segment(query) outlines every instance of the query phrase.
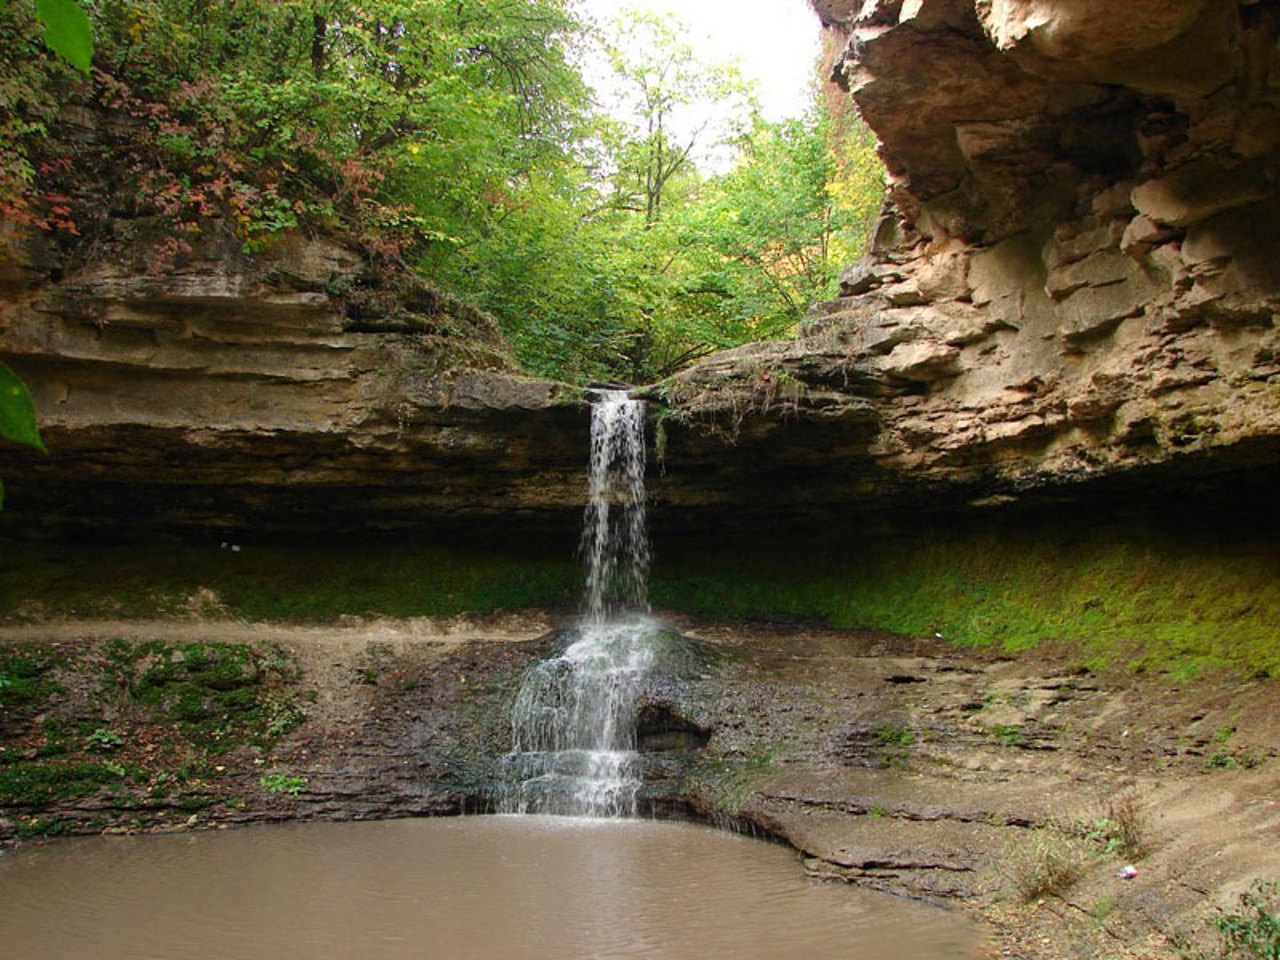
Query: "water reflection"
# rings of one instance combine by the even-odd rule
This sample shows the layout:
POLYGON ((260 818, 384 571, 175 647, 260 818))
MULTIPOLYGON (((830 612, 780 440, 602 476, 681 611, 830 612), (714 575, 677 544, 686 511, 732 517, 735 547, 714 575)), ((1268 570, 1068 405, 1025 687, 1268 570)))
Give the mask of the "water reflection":
POLYGON ((524 817, 486 817, 351 824, 303 824, 191 835, 66 841, 0 858, 0 938, 5 955, 30 960, 257 960, 261 958, 456 958, 460 960, 559 960, 625 958, 768 960, 801 956, 909 960, 954 960, 978 955, 973 930, 957 916, 912 902, 804 880, 786 849, 687 824, 524 817))

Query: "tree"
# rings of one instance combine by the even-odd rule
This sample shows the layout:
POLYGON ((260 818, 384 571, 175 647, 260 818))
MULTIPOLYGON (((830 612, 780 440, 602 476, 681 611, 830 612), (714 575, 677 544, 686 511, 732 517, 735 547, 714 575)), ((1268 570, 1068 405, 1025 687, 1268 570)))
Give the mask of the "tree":
POLYGON ((804 119, 769 124, 754 113, 750 91, 731 68, 698 64, 670 20, 632 14, 623 18, 604 42, 615 77, 602 101, 611 109, 583 129, 573 162, 509 188, 505 209, 479 235, 432 260, 426 268, 499 317, 520 358, 533 372, 572 379, 600 377, 641 382, 660 378, 713 350, 790 334, 811 302, 835 295, 839 270, 858 254, 884 188, 873 140, 854 114, 832 114, 837 104, 817 96, 804 119), (732 150, 737 157, 719 173, 705 173, 708 158, 732 150))
POLYGON ((883 194, 883 179, 870 135, 858 121, 837 137, 830 114, 815 102, 804 117, 775 123, 757 117, 749 133, 742 139, 740 156, 731 170, 714 181, 705 201, 689 212, 687 246, 700 252, 701 287, 719 297, 712 326, 700 332, 704 339, 724 345, 788 335, 810 304, 834 295, 840 270, 859 255, 883 194))
POLYGON ((879 193, 878 165, 863 127, 825 102, 802 120, 773 125, 756 117, 750 88, 732 66, 698 63, 673 21, 635 13, 622 16, 609 37, 594 38, 575 18, 573 0, 101 0, 85 4, 97 43, 90 78, 46 55, 34 0, 0 7, 0 216, 54 236, 69 256, 115 244, 150 250, 159 271, 211 230, 231 231, 248 252, 266 249, 290 229, 341 234, 364 245, 373 264, 394 272, 407 266, 495 315, 527 370, 564 379, 661 377, 713 349, 788 334, 810 303, 834 292, 836 270, 852 257, 879 193), (110 117, 97 128, 112 141, 72 155, 50 131, 60 102, 72 95, 110 117), (578 64, 586 42, 596 42, 613 77, 593 110, 578 64))
MULTIPOLYGON (((128 201, 135 217, 160 216, 179 239, 210 218, 231 224, 248 249, 261 248, 282 230, 303 226, 345 230, 392 260, 423 244, 446 242, 485 211, 486 203, 514 175, 552 163, 572 142, 586 93, 570 58, 580 29, 565 0, 342 0, 98 0, 89 8, 98 42, 91 88, 80 92, 129 123, 128 137, 110 147, 110 165, 74 172, 112 185, 115 203, 128 201)), ((0 32, 15 39, 14 63, 0 66, 0 97, 31 52, 34 10, 19 3, 0 9, 0 32)), ((0 202, 41 213, 41 194, 76 195, 54 175, 0 183, 0 202)), ((44 130, 0 144, 14 147, 0 169, 34 170, 44 130)), ((22 76, 23 101, 38 99, 64 81, 43 68, 22 76)), ((78 225, 95 214, 81 205, 70 219, 78 225)))
MULTIPOLYGON (((43 29, 43 41, 47 46, 75 68, 88 74, 93 52, 92 30, 85 12, 72 0, 37 0, 35 14, 43 29)), ((26 386, 8 366, 0 361, 0 438, 32 447, 43 452, 45 448, 39 433, 34 406, 26 386)), ((12 129, 6 124, 7 136, 0 132, 0 153, 7 153, 6 147, 12 148, 12 135, 31 132, 20 125, 12 129)), ((23 92, 20 87, 10 86, 3 97, 6 106, 14 105, 23 92)), ((20 182, 30 176, 30 166, 16 163, 12 175, 20 182)), ((7 167, 0 163, 0 187, 4 183, 7 167)), ((0 509, 4 502, 4 485, 0 481, 0 509)))
POLYGON ((677 175, 693 167, 697 147, 723 142, 754 106, 753 92, 736 67, 726 64, 703 64, 696 59, 690 47, 680 41, 681 26, 674 19, 631 10, 619 16, 606 50, 616 81, 610 106, 622 136, 612 146, 615 156, 615 204, 642 213, 647 226, 662 218, 663 198, 677 175))

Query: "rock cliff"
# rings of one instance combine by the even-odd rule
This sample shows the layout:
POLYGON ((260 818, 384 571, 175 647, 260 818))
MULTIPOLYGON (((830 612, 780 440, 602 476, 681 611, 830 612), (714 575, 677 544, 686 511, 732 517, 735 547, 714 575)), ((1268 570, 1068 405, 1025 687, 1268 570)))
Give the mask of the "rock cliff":
POLYGON ((294 237, 265 255, 250 256, 213 234, 178 262, 148 270, 146 249, 134 250, 138 262, 97 260, 63 274, 47 251, 10 248, 0 304, 0 354, 27 380, 37 404, 49 457, 6 452, 4 474, 12 504, 6 525, 63 533, 109 525, 126 532, 156 525, 179 530, 256 527, 264 532, 341 533, 408 526, 450 528, 499 514, 578 508, 586 427, 577 390, 518 376, 493 321, 409 278, 378 276, 358 253, 336 242, 294 237))
POLYGON ((1280 341, 1274 321, 1280 290, 1277 109, 1280 105, 1280 11, 1272 4, 1186 0, 1164 4, 1051 0, 822 0, 815 4, 839 52, 832 73, 877 134, 889 173, 889 200, 864 258, 845 272, 840 300, 815 307, 795 342, 751 346, 715 356, 661 386, 675 423, 667 434, 667 462, 702 464, 696 492, 672 476, 667 493, 676 503, 740 497, 741 464, 755 461, 792 477, 779 496, 823 500, 950 492, 985 503, 1098 478, 1173 482, 1274 464, 1280 451, 1280 341), (727 458, 707 449, 712 434, 737 441, 727 458))
MULTIPOLYGON (((1271 2, 1172 0, 1159 8, 1131 0, 818 0, 838 80, 880 138, 890 197, 864 259, 848 268, 839 300, 816 306, 793 342, 753 345, 717 355, 653 388, 660 467, 651 490, 659 518, 683 518, 687 511, 755 518, 859 507, 906 509, 1095 494, 1097 481, 1141 491, 1274 475, 1280 460, 1280 338, 1273 320, 1280 300, 1280 10, 1271 2)), ((572 390, 517 377, 485 319, 421 287, 381 292, 356 254, 333 243, 298 238, 252 259, 213 238, 157 272, 143 254, 70 265, 12 235, 0 274, 0 355, 32 384, 51 452, 49 459, 5 450, 0 465, 14 505, 0 523, 71 527, 117 522, 188 527, 255 525, 294 531, 446 526, 522 516, 570 530, 582 490, 588 417, 572 390)))

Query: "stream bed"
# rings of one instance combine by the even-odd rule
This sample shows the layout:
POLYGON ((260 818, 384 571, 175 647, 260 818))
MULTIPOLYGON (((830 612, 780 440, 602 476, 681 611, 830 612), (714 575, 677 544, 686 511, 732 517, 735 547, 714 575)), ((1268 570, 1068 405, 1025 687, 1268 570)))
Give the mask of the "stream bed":
POLYGON ((803 878, 793 850, 693 824, 651 821, 491 816, 350 823, 304 823, 187 834, 71 839, 0 855, 0 939, 6 955, 31 960, 251 960, 280 957, 472 960, 581 960, 588 958, 646 958, 680 960, 792 958, 798 956, 908 960, 958 960, 979 955, 979 937, 964 917, 924 904, 803 878))

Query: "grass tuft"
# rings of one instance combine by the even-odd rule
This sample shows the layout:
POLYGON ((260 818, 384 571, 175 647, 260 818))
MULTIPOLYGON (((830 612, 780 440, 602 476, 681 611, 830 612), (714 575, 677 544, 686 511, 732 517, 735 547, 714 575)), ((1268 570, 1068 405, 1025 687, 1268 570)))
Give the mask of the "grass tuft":
POLYGON ((1060 895, 1073 885, 1087 867, 1091 859, 1090 850, 1083 841, 1048 828, 1028 829, 1007 844, 997 864, 997 870, 1019 897, 1027 902, 1050 896, 1060 895))

